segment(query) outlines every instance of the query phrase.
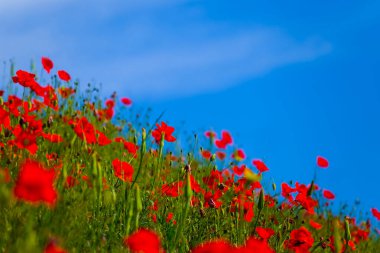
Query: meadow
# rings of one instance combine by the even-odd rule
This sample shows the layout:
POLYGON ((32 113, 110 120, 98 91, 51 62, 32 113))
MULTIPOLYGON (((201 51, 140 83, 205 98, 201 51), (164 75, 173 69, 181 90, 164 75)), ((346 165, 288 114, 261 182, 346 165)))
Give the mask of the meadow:
MULTIPOLYGON (((320 185, 317 181, 272 183, 266 187, 262 183, 268 168, 262 159, 248 160, 244 150, 237 148, 229 131, 198 133, 191 137, 192 141, 189 147, 179 147, 175 126, 170 126, 162 116, 152 120, 147 109, 143 114, 133 113, 134 102, 129 98, 115 94, 105 100, 100 98, 98 90, 90 85, 81 93, 79 83, 73 80, 69 73, 57 67, 49 58, 43 57, 38 65, 30 70, 16 70, 12 64, 0 94, 0 252, 195 252, 293 252, 298 253, 315 252, 380 252, 379 228, 380 212, 374 207, 370 210, 371 216, 364 220, 358 220, 352 213, 333 212, 330 204, 336 199, 334 193, 320 185)), ((329 170, 329 160, 321 155, 309 162, 319 170, 329 170)))

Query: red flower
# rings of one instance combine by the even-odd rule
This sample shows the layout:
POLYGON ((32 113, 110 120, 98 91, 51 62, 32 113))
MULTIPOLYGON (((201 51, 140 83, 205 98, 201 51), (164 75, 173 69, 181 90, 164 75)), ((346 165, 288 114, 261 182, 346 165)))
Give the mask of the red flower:
POLYGON ((8 144, 12 145, 16 145, 18 148, 23 149, 27 149, 31 154, 35 154, 37 152, 38 148, 36 141, 37 141, 37 137, 41 133, 37 132, 34 132, 29 129, 24 129, 19 125, 18 125, 14 128, 13 133, 16 139, 8 141, 8 144))
POLYGON ((241 149, 236 150, 232 155, 232 159, 233 158, 238 161, 240 161, 244 160, 246 156, 243 150, 241 149))
POLYGON ((131 182, 132 180, 134 169, 128 162, 125 162, 121 161, 117 158, 115 159, 114 159, 112 163, 115 176, 119 178, 121 180, 125 182, 127 181, 131 182))
POLYGON ((244 164, 240 166, 240 167, 236 165, 233 167, 233 171, 236 175, 241 176, 244 172, 246 168, 246 164, 245 166, 244 164))
POLYGON ((67 98, 71 95, 75 93, 76 91, 76 90, 69 87, 61 87, 57 89, 59 90, 58 91, 61 96, 66 99, 67 98))
POLYGON ((130 106, 132 104, 132 100, 128 98, 125 97, 121 99, 121 102, 125 105, 130 106))
POLYGON ((319 230, 322 228, 322 225, 318 223, 313 221, 314 220, 310 220, 309 223, 314 229, 319 230))
POLYGON ((44 253, 66 253, 66 251, 62 248, 57 245, 54 241, 50 241, 46 247, 45 246, 44 253))
POLYGON ((274 230, 270 228, 267 228, 257 227, 256 230, 257 233, 262 239, 267 240, 272 236, 275 234, 274 230))
POLYGON ((71 76, 65 71, 64 70, 60 70, 57 72, 60 79, 64 81, 69 82, 71 80, 71 76))
POLYGON ((264 163, 264 162, 258 159, 256 159, 252 161, 253 165, 256 166, 257 169, 262 173, 269 170, 265 164, 264 163))
POLYGON ((46 57, 42 57, 41 61, 44 69, 45 69, 47 73, 50 73, 50 71, 53 67, 54 66, 52 60, 46 57))
POLYGON ((83 140, 90 144, 95 144, 97 141, 96 136, 96 132, 94 126, 89 122, 88 121, 86 117, 83 117, 78 120, 77 118, 75 121, 69 122, 74 126, 74 130, 77 135, 83 140))
POLYGON ((285 248, 293 250, 296 253, 308 253, 310 248, 313 246, 314 240, 311 233, 304 227, 301 227, 301 228, 294 230, 290 233, 290 239, 286 240, 284 244, 285 248))
POLYGON ((63 141, 63 139, 60 135, 56 134, 48 134, 42 133, 42 137, 47 140, 53 143, 59 143, 63 141))
POLYGON ((216 138, 216 133, 212 131, 206 131, 205 134, 206 137, 209 138, 213 139, 216 138))
POLYGON ((222 131, 222 139, 218 140, 215 141, 215 144, 218 148, 225 149, 227 145, 232 144, 233 142, 232 138, 229 132, 226 131, 222 131))
POLYGON ((142 228, 132 234, 124 239, 124 244, 134 253, 157 253, 164 252, 162 248, 160 240, 157 234, 152 231, 142 228))
POLYGON ((226 154, 224 152, 218 151, 215 153, 218 159, 223 160, 226 156, 226 154))
POLYGON ((272 249, 271 249, 266 240, 260 240, 256 238, 252 237, 247 240, 246 244, 241 252, 249 252, 268 253, 274 253, 276 252, 272 249))
POLYGON ((18 177, 16 180, 16 184, 13 191, 15 196, 19 199, 24 200, 28 202, 35 203, 41 202, 50 206, 55 204, 57 199, 57 192, 53 186, 54 182, 55 174, 54 170, 47 170, 39 163, 35 161, 30 160, 26 160, 22 165, 20 169, 18 177))
POLYGON ((113 142, 105 135, 105 134, 100 131, 96 130, 97 137, 97 141, 98 145, 103 146, 105 146, 113 142))
POLYGON ((212 157, 212 153, 211 152, 207 150, 203 150, 202 153, 203 158, 207 159, 208 160, 212 157))
POLYGON ((163 135, 164 137, 164 139, 168 142, 173 142, 177 139, 171 135, 174 131, 174 128, 170 126, 168 126, 165 122, 161 122, 161 126, 158 124, 156 124, 156 129, 152 132, 152 136, 155 138, 156 142, 156 143, 160 143, 162 138, 163 135))
POLYGON ((183 194, 183 190, 182 189, 183 185, 183 181, 177 181, 179 182, 174 182, 170 184, 166 184, 162 185, 161 190, 162 194, 168 196, 173 197, 177 197, 183 194))
POLYGON ((317 165, 322 168, 327 168, 329 165, 329 163, 327 159, 321 156, 317 156, 317 165))
POLYGON ((374 217, 378 220, 380 220, 380 212, 375 208, 371 208, 371 211, 374 217))
POLYGON ((201 244, 192 249, 191 253, 229 253, 234 251, 236 249, 232 246, 226 241, 222 239, 221 240, 217 240, 204 243, 201 244))
POLYGON ((327 199, 331 200, 335 199, 335 195, 330 191, 328 190, 324 190, 323 192, 323 196, 327 199))

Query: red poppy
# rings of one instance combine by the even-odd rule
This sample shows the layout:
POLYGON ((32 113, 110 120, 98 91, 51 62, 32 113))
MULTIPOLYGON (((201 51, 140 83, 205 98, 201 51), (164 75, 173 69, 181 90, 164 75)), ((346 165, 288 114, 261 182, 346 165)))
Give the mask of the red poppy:
POLYGON ((230 133, 226 131, 222 131, 222 139, 218 140, 215 141, 215 144, 218 148, 225 149, 227 145, 229 145, 233 143, 232 137, 231 137, 230 133))
POLYGON ((94 126, 88 121, 86 117, 82 117, 82 118, 71 121, 70 124, 74 126, 74 130, 75 132, 81 139, 90 144, 95 144, 97 141, 96 136, 96 132, 94 126))
POLYGON ((304 227, 301 227, 298 229, 293 230, 290 234, 290 239, 286 240, 284 244, 284 247, 288 249, 292 250, 296 253, 308 253, 310 248, 313 246, 314 240, 311 233, 304 227))
POLYGON ((18 125, 14 128, 13 133, 16 139, 8 141, 9 146, 10 145, 16 145, 18 148, 23 149, 27 149, 31 154, 35 154, 36 153, 38 149, 37 142, 36 143, 38 134, 33 132, 28 129, 24 129, 19 125, 18 125))
POLYGON ((162 185, 161 190, 162 194, 171 197, 177 197, 183 194, 183 190, 182 189, 183 185, 183 181, 178 181, 170 184, 166 184, 162 185))
POLYGON ((174 220, 173 219, 174 215, 172 212, 169 212, 166 219, 166 223, 168 223, 173 220, 173 222, 173 224, 176 224, 176 221, 174 220))
POLYGON ((322 225, 312 220, 310 220, 309 223, 314 229, 319 230, 322 228, 322 225))
POLYGON ((124 238, 124 244, 134 253, 157 253, 164 252, 162 248, 160 240, 158 236, 155 232, 148 230, 144 228, 140 228, 140 229, 132 234, 128 237, 124 238))
POLYGON ((59 143, 63 141, 63 139, 60 135, 56 134, 48 134, 42 133, 42 137, 47 140, 53 143, 59 143))
POLYGON ((161 126, 158 124, 156 124, 156 128, 153 132, 152 130, 152 135, 156 141, 156 143, 160 143, 162 138, 163 135, 164 137, 164 139, 168 142, 172 142, 176 141, 176 138, 171 134, 174 132, 174 128, 170 126, 168 126, 165 122, 161 122, 161 126))
POLYGON ((51 73, 50 72, 54 65, 51 59, 50 59, 46 57, 42 57, 41 61, 44 69, 45 69, 47 73, 51 73))
POLYGON ((98 145, 103 146, 105 146, 113 142, 105 135, 105 134, 100 131, 96 130, 97 137, 97 141, 98 145))
POLYGON ((246 244, 241 252, 249 252, 268 253, 275 253, 275 252, 268 244, 266 240, 260 240, 256 238, 252 237, 250 237, 246 242, 246 244))
POLYGON ((114 159, 112 163, 115 176, 119 178, 121 180, 125 182, 127 181, 131 182, 132 180, 134 169, 128 162, 125 162, 121 161, 117 158, 115 159, 114 159))
POLYGON ((329 165, 329 163, 327 159, 321 156, 317 156, 317 165, 322 168, 327 168, 329 165))
POLYGON ((240 161, 244 160, 246 156, 243 150, 241 149, 236 150, 232 155, 232 158, 238 161, 240 161))
POLYGON ((13 190, 15 196, 19 199, 21 199, 31 203, 37 203, 41 202, 51 206, 55 204, 57 199, 57 193, 53 185, 54 184, 55 174, 54 170, 46 170, 40 163, 27 159, 21 166, 18 177, 16 180, 16 184, 13 190))
POLYGON ((132 104, 132 100, 128 98, 125 97, 121 99, 121 102, 125 105, 130 106, 132 104))
POLYGON ((380 212, 375 208, 371 208, 371 211, 374 217, 378 220, 380 220, 380 212))
POLYGON ((58 72, 57 72, 60 79, 64 81, 69 82, 71 79, 71 77, 66 71, 62 70, 58 70, 58 72))
POLYGON ((203 150, 202 153, 203 159, 204 157, 207 161, 208 160, 212 157, 212 153, 211 152, 207 150, 203 150))
POLYGON ((215 153, 218 159, 223 160, 226 156, 226 154, 224 152, 218 151, 215 153))
POLYGON ((244 165, 241 165, 240 167, 236 165, 234 166, 232 170, 233 170, 233 171, 236 175, 241 176, 244 172, 246 168, 246 165, 242 164, 244 165))
POLYGON ((68 252, 64 250, 64 249, 60 247, 52 240, 53 241, 50 241, 46 247, 45 246, 44 253, 64 253, 68 252))
POLYGON ((258 159, 256 159, 252 161, 253 165, 256 166, 257 169, 262 173, 269 170, 263 161, 258 159))
POLYGON ((68 87, 61 87, 57 89, 59 90, 58 91, 62 98, 66 99, 67 98, 71 95, 75 93, 76 91, 75 89, 68 87))
POLYGON ((270 228, 266 228, 258 227, 256 229, 257 234, 264 240, 268 240, 269 238, 275 234, 274 230, 270 228))
POLYGON ((190 251, 193 253, 214 253, 212 252, 219 253, 228 253, 233 252, 235 248, 234 247, 230 245, 230 243, 222 239, 213 241, 203 243, 197 246, 190 251))
POLYGON ((335 195, 330 191, 328 190, 324 190, 323 192, 323 196, 327 199, 331 200, 335 199, 335 195))
POLYGON ((205 134, 206 137, 209 138, 213 139, 216 138, 216 133, 212 131, 206 131, 205 134))

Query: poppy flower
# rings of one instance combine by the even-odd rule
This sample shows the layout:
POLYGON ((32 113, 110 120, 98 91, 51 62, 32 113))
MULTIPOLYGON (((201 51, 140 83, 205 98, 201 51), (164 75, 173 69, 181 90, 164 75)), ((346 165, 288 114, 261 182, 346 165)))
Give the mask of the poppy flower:
POLYGON ((206 158, 204 159, 208 160, 212 157, 212 153, 211 152, 207 150, 203 150, 201 154, 202 154, 203 158, 206 158))
POLYGON ((152 130, 152 135, 154 138, 157 144, 159 144, 161 141, 163 135, 164 137, 164 139, 168 142, 172 142, 176 141, 176 138, 171 134, 174 132, 174 128, 170 126, 168 126, 165 122, 161 122, 161 125, 157 124, 156 123, 156 128, 153 132, 152 130))
POLYGON ((88 121, 86 117, 81 117, 83 118, 73 120, 69 123, 74 126, 74 130, 75 132, 78 136, 80 138, 86 142, 90 144, 94 144, 97 142, 96 133, 94 126, 88 121))
POLYGON ((182 189, 183 185, 183 181, 178 181, 170 184, 166 184, 162 185, 161 190, 162 194, 171 197, 177 197, 183 194, 183 190, 182 189))
POLYGON ((53 241, 50 241, 47 245, 44 250, 44 253, 64 253, 68 252, 66 251, 62 248, 59 246, 52 240, 53 241))
POLYGON ((242 249, 241 253, 242 252, 251 252, 270 253, 275 253, 275 252, 268 244, 266 240, 261 240, 257 238, 253 237, 251 237, 247 239, 246 244, 242 249))
POLYGON ((60 79, 64 81, 69 82, 71 79, 71 77, 66 71, 62 70, 58 70, 58 72, 57 72, 60 79))
POLYGON ((210 253, 214 252, 223 253, 229 253, 234 251, 235 249, 234 247, 230 245, 230 243, 222 239, 217 240, 203 243, 197 246, 190 251, 193 253, 210 253))
POLYGON ((55 205, 57 198, 57 193, 53 185, 54 184, 55 174, 54 170, 48 170, 44 168, 41 164, 36 161, 31 160, 27 159, 21 166, 13 191, 16 198, 32 203, 39 203, 41 202, 50 206, 55 205))
POLYGON ((335 195, 330 191, 328 190, 324 190, 323 192, 323 196, 327 199, 331 200, 335 199, 335 195))
POLYGON ((380 220, 380 212, 375 208, 371 208, 371 211, 374 217, 378 220, 380 220))
POLYGON ((212 131, 207 131, 204 133, 207 138, 211 138, 212 139, 216 138, 216 133, 212 131))
POLYGON ((303 226, 298 229, 293 230, 290 234, 290 239, 286 240, 284 243, 284 247, 288 249, 292 250, 297 253, 305 253, 309 252, 309 249, 313 246, 314 240, 311 233, 304 227, 303 226))
POLYGON ((242 164, 244 165, 241 165, 240 167, 236 165, 234 166, 232 170, 233 170, 233 171, 236 175, 241 176, 244 172, 246 168, 246 165, 242 164))
POLYGON ((274 230, 270 228, 266 228, 258 227, 256 229, 256 233, 264 240, 268 240, 269 238, 275 234, 274 230))
POLYGON ((215 153, 217 158, 220 160, 224 160, 226 156, 226 154, 224 152, 218 151, 215 153))
POLYGON ((329 165, 329 163, 327 159, 321 156, 317 156, 317 165, 321 168, 327 168, 329 165))
POLYGON ((231 136, 229 132, 227 131, 222 131, 222 138, 218 140, 215 141, 215 145, 219 148, 221 149, 225 149, 227 145, 229 145, 233 143, 232 137, 231 136))
POLYGON ((97 141, 98 145, 103 146, 105 146, 113 142, 102 132, 97 130, 96 131, 97 137, 97 141))
POLYGON ((124 105, 129 106, 132 104, 132 100, 128 98, 124 97, 125 98, 121 98, 121 101, 124 105))
POLYGON ((50 59, 46 57, 42 57, 41 61, 44 69, 45 69, 47 73, 51 73, 50 72, 54 65, 51 59, 50 59))
POLYGON ((37 141, 37 136, 40 134, 32 132, 28 129, 24 129, 19 125, 18 125, 14 128, 13 133, 16 139, 8 141, 9 146, 10 145, 15 145, 20 149, 24 149, 28 150, 31 154, 35 154, 37 152, 38 148, 37 141))
POLYGON ((134 169, 128 162, 125 162, 121 161, 117 158, 115 159, 114 159, 112 163, 115 176, 119 178, 121 180, 125 182, 127 181, 131 182, 132 180, 134 169))
POLYGON ((58 91, 62 98, 67 99, 68 97, 76 92, 76 90, 72 88, 68 87, 62 87, 58 88, 58 91))
POLYGON ((59 143, 63 141, 63 139, 60 135, 56 134, 50 134, 42 133, 42 137, 47 140, 53 143, 59 143))
POLYGON ((256 168, 260 171, 258 172, 262 173, 269 170, 268 168, 262 160, 256 159, 252 161, 253 165, 257 167, 256 168))
POLYGON ((140 228, 140 229, 124 239, 124 245, 128 247, 133 253, 159 253, 164 252, 161 245, 160 239, 156 233, 147 229, 143 228, 140 228))
POLYGON ((322 225, 312 220, 309 221, 310 227, 311 225, 314 229, 319 230, 322 228, 322 225))
POLYGON ((243 150, 241 149, 236 150, 232 155, 232 158, 236 160, 236 161, 240 161, 244 160, 246 156, 243 150))

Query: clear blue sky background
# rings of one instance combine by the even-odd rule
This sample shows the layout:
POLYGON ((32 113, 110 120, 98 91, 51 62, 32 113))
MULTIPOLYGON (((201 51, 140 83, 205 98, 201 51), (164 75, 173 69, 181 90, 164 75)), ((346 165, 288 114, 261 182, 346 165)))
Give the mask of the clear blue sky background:
POLYGON ((49 56, 55 61, 57 68, 63 68, 85 83, 92 80, 103 83, 103 95, 109 95, 116 89, 120 96, 128 96, 135 100, 134 106, 151 106, 158 113, 166 109, 165 120, 178 127, 184 121, 186 130, 204 130, 211 127, 216 130, 228 129, 233 135, 237 146, 243 148, 250 158, 262 158, 271 170, 267 176, 272 178, 279 184, 284 180, 298 180, 307 184, 313 176, 316 156, 323 155, 330 160, 330 169, 318 171, 318 185, 336 193, 337 202, 353 203, 359 197, 366 211, 371 207, 380 208, 379 180, 380 174, 380 2, 375 0, 361 1, 276 1, 261 3, 249 0, 233 1, 193 1, 189 0, 167 1, 163 0, 99 1, 0 0, 0 60, 14 58, 19 68, 27 68, 30 59, 39 60, 41 56, 49 56))

